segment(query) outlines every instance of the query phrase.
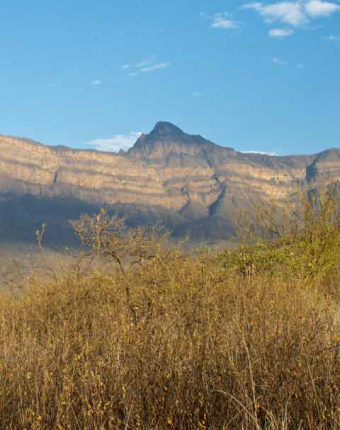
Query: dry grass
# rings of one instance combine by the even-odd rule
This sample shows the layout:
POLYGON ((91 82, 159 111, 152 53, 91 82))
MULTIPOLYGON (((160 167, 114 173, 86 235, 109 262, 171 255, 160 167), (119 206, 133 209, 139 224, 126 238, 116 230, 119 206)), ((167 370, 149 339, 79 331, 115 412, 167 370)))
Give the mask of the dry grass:
POLYGON ((196 257, 159 246, 156 253, 138 265, 131 265, 123 270, 108 270, 108 266, 88 268, 89 260, 84 258, 64 271, 52 274, 42 282, 35 275, 27 279, 28 293, 19 300, 3 293, 0 304, 0 429, 138 429, 153 430, 170 429, 319 430, 340 428, 340 345, 337 290, 339 285, 339 269, 332 266, 332 271, 312 282, 289 275, 291 267, 275 260, 275 269, 244 273, 235 266, 235 254, 203 254, 196 257), (227 257, 234 264, 226 264, 227 257))
POLYGON ((7 429, 170 429, 331 429, 340 427, 340 397, 339 327, 332 314, 335 303, 302 285, 258 275, 248 278, 222 269, 213 258, 199 259, 174 251, 137 269, 109 275, 98 271, 80 279, 70 273, 41 286, 36 280, 26 297, 20 300, 2 295, 0 313, 0 428, 7 429), (129 302, 126 295, 127 287, 130 292, 129 302))

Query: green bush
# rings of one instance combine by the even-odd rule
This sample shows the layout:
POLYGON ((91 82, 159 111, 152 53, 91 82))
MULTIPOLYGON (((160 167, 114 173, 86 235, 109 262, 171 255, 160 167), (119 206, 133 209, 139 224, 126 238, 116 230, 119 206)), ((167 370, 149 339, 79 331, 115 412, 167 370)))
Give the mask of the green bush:
POLYGON ((248 217, 248 226, 256 222, 256 228, 248 228, 248 244, 246 240, 236 251, 225 250, 220 257, 223 267, 232 268, 241 273, 249 276, 255 272, 268 273, 274 276, 291 276, 295 279, 301 279, 312 285, 337 273, 339 268, 340 228, 339 197, 335 189, 321 191, 312 195, 305 193, 289 207, 283 208, 275 205, 255 208, 255 220, 251 221, 248 217))

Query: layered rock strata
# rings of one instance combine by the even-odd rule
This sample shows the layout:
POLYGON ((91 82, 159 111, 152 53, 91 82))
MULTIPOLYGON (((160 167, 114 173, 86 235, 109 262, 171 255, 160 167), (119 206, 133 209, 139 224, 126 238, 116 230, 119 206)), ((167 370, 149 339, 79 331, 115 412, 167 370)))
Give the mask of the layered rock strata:
POLYGON ((0 136, 0 198, 5 199, 28 195, 46 199, 71 198, 96 206, 102 205, 125 208, 139 208, 159 214, 166 222, 174 215, 171 227, 181 226, 181 232, 200 222, 209 233, 209 225, 216 222, 216 216, 226 221, 220 229, 229 229, 228 235, 232 230, 234 213, 251 197, 288 199, 300 186, 334 182, 340 180, 340 149, 332 149, 315 155, 278 157, 266 155, 240 153, 231 148, 220 147, 200 136, 189 135, 170 123, 159 122, 149 134, 141 136, 132 148, 125 154, 106 153, 89 150, 76 150, 65 147, 50 147, 25 139, 4 136, 0 136))

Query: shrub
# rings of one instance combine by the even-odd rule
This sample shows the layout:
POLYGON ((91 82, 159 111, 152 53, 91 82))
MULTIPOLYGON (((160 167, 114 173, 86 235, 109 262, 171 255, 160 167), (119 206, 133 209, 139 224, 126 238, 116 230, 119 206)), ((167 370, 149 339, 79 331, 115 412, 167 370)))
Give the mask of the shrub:
MULTIPOLYGON (((244 245, 238 250, 221 253, 201 252, 197 257, 166 246, 155 237, 150 241, 150 231, 128 231, 121 220, 111 219, 103 212, 95 218, 84 217, 75 226, 78 233, 100 258, 101 265, 93 266, 93 270, 80 270, 88 262, 84 256, 68 270, 43 280, 34 275, 29 278, 26 295, 20 299, 3 294, 0 303, 0 429, 135 429, 156 430, 167 429, 322 430, 339 428, 340 418, 340 340, 337 296, 329 293, 329 277, 323 276, 310 289, 306 278, 315 272, 306 270, 301 277, 287 276, 295 258, 296 270, 305 270, 304 255, 312 255, 323 246, 329 253, 336 248, 334 217, 315 218, 318 228, 303 226, 271 244, 264 241, 253 246, 244 245)), ((324 272, 335 273, 335 265, 324 272)), ((333 278, 333 288, 338 286, 337 278, 333 278)))
POLYGON ((339 196, 335 188, 312 193, 302 193, 299 198, 289 206, 284 207, 280 204, 272 204, 268 206, 258 206, 254 208, 251 216, 242 217, 243 227, 247 234, 247 240, 235 251, 226 250, 220 256, 223 266, 233 268, 239 272, 248 275, 255 272, 269 273, 273 276, 291 276, 295 279, 303 280, 310 285, 314 284, 338 274, 339 266, 338 258, 340 247, 340 225, 339 196))

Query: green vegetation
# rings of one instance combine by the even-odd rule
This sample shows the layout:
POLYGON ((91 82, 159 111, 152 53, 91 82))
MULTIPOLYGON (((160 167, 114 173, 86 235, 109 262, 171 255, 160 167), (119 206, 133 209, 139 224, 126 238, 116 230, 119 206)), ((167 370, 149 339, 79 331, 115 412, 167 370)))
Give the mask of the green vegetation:
POLYGON ((108 217, 103 211, 95 217, 84 216, 73 226, 78 235, 90 249, 65 271, 47 270, 44 278, 31 274, 27 279, 27 292, 21 299, 3 293, 0 304, 0 429, 134 429, 153 430, 170 429, 319 430, 340 428, 340 338, 339 251, 340 237, 337 194, 323 194, 311 199, 303 198, 295 209, 282 211, 278 218, 275 210, 261 209, 257 214, 257 233, 262 239, 233 251, 213 252, 201 251, 194 256, 166 246, 166 237, 159 238, 155 229, 126 230, 123 220, 108 217), (100 257, 101 265, 92 263, 100 257))

